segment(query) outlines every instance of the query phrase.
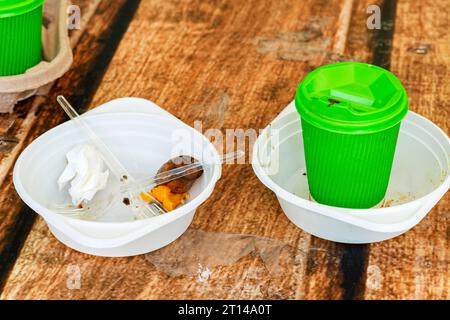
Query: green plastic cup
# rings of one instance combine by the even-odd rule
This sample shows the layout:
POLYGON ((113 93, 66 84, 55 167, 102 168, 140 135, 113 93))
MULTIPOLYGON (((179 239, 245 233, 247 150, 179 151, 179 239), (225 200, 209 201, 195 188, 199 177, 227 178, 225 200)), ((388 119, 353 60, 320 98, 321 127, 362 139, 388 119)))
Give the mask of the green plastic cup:
POLYGON ((382 202, 385 197, 389 182, 401 123, 408 112, 409 103, 406 91, 398 79, 390 72, 377 66, 361 63, 349 62, 324 66, 310 73, 300 84, 296 97, 296 106, 302 120, 303 138, 308 179, 311 195, 318 203, 338 207, 364 209, 371 208, 382 202))
POLYGON ((42 26, 43 4, 44 0, 0 0, 0 76, 7 76, 23 74, 28 69, 38 64, 42 58, 42 26))

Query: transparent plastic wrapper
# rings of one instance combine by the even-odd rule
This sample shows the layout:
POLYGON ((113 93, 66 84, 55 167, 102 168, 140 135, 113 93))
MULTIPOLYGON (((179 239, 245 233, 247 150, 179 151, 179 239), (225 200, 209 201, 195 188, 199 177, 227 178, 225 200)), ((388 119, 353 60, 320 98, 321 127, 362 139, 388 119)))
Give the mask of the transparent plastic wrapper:
POLYGON ((44 5, 43 46, 43 61, 36 66, 26 71, 26 73, 21 75, 0 77, 0 113, 8 113, 12 111, 16 103, 37 94, 41 94, 45 93, 48 85, 65 74, 69 69, 73 60, 73 56, 68 33, 67 20, 67 9, 71 3, 67 0, 47 0, 44 5))
MULTIPOLYGON (((304 251, 293 247, 281 241, 269 238, 252 235, 209 232, 191 228, 177 241, 169 246, 146 255, 146 260, 153 265, 160 271, 172 277, 185 276, 198 276, 200 280, 206 281, 214 273, 213 268, 233 265, 246 256, 252 255, 260 258, 271 278, 289 277, 298 261, 306 261, 310 252, 317 252, 316 256, 324 261, 331 261, 337 266, 340 262, 340 257, 331 257, 325 249, 311 247, 304 251)), ((310 268, 314 270, 314 262, 308 261, 310 268)))

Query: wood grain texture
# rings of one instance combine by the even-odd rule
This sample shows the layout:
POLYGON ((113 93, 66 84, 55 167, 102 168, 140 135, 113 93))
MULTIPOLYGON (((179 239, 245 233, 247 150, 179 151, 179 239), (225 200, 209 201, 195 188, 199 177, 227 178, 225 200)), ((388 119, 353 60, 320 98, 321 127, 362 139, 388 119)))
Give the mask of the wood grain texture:
MULTIPOLYGON (((154 101, 189 124, 201 119, 205 128, 263 128, 292 100, 297 84, 310 68, 326 63, 333 55, 335 27, 349 30, 349 18, 340 25, 339 17, 351 15, 351 9, 340 1, 307 1, 294 7, 290 1, 268 3, 256 2, 248 3, 224 1, 207 2, 193 1, 181 5, 177 2, 144 1, 141 6, 120 45, 90 107, 118 97, 129 96, 140 96, 154 101)), ((2 296, 9 298, 25 298, 39 295, 49 298, 225 298, 338 298, 342 296, 339 281, 339 260, 342 255, 340 246, 316 239, 311 257, 303 253, 310 251, 310 237, 291 224, 282 213, 274 196, 259 183, 249 165, 226 168, 223 177, 211 199, 198 211, 193 226, 202 230, 257 235, 280 240, 299 250, 296 264, 292 267, 291 276, 281 281, 273 282, 257 258, 247 257, 235 265, 224 268, 206 285, 188 277, 169 278, 147 263, 143 257, 115 260, 90 257, 76 253, 60 245, 48 233, 47 228, 41 220, 34 226, 2 296), (67 276, 63 266, 82 265, 83 290, 75 291, 66 289, 67 276), (66 259, 42 269, 38 266, 52 257, 49 248, 56 246, 66 259), (15 291, 18 281, 28 290, 15 291), (335 278, 329 286, 323 285, 327 280, 335 278), (30 257, 39 261, 30 265, 30 257), (309 275, 314 281, 305 281, 309 275)))
MULTIPOLYGON (((410 96, 412 110, 430 119, 438 125, 448 134, 450 129, 450 103, 448 99, 450 92, 450 33, 450 9, 446 3, 438 1, 411 1, 399 0, 397 7, 397 17, 391 63, 391 69, 403 82, 410 96), (416 48, 429 47, 426 54, 416 48)), ((368 270, 366 298, 371 299, 450 299, 450 198, 447 194, 421 224, 405 234, 393 240, 371 246, 368 270)))
MULTIPOLYGON (((47 96, 33 99, 20 103, 16 106, 14 114, 6 115, 8 119, 13 118, 13 123, 6 134, 9 139, 14 139, 15 143, 8 150, 4 150, 0 155, 1 166, 0 179, 2 186, 2 191, 0 195, 0 211, 2 218, 0 222, 0 260, 4 261, 0 266, 0 289, 6 278, 10 265, 14 263, 15 255, 19 252, 24 240, 35 217, 22 202, 15 191, 12 182, 12 168, 15 160, 20 152, 37 137, 61 122, 65 119, 64 113, 57 108, 54 101, 57 94, 65 93, 70 87, 70 94, 66 94, 81 107, 91 97, 102 77, 103 73, 118 42, 114 30, 109 28, 115 21, 116 17, 126 14, 127 10, 120 11, 124 3, 117 1, 112 6, 104 3, 99 7, 80 2, 80 8, 97 11, 95 26, 90 28, 91 33, 84 33, 81 43, 75 51, 75 60, 73 66, 66 75, 55 84, 47 96), (102 33, 106 42, 96 36, 102 33), (78 87, 83 87, 82 91, 73 90, 78 87)), ((123 22, 119 21, 116 29, 121 31, 123 22)))
MULTIPOLYGON (((47 101, 45 97, 36 97, 23 102, 16 106, 14 113, 0 115, 0 186, 2 187, 0 197, 0 215, 2 218, 0 221, 0 262, 0 289, 5 281, 5 276, 19 251, 34 221, 35 215, 28 208, 24 207, 20 199, 14 189, 12 182, 12 168, 17 157, 27 144, 43 132, 52 127, 46 126, 36 126, 40 112, 47 101), (32 132, 34 128, 36 132, 32 132)), ((98 1, 77 0, 71 3, 78 5, 83 13, 83 21, 86 22, 98 5, 98 1)), ((82 24, 81 30, 74 31, 71 35, 71 46, 75 47, 79 39, 79 35, 83 34, 85 24, 82 24)), ((50 89, 51 85, 47 87, 50 89)))
MULTIPOLYGON (((122 3, 102 0, 90 21, 89 28, 81 37, 76 51, 74 68, 54 88, 46 101, 49 106, 56 93, 66 93, 80 106, 91 108, 115 98, 127 96, 137 96, 152 100, 192 126, 196 120, 202 121, 203 129, 263 128, 293 99, 297 85, 307 72, 325 63, 348 60, 374 61, 373 51, 370 44, 372 35, 366 28, 366 9, 373 1, 237 1, 167 1, 143 0, 122 39, 111 21, 122 3), (108 69, 90 80, 89 75, 96 72, 93 64, 100 61, 99 66, 108 69), (104 42, 112 38, 120 46, 105 49, 104 42)), ((296 228, 283 214, 274 195, 258 181, 249 164, 224 167, 223 177, 212 196, 197 212, 192 228, 208 231, 255 235, 280 240, 295 249, 294 263, 286 267, 286 276, 280 279, 270 275, 259 257, 247 256, 232 265, 214 268, 211 278, 206 283, 189 276, 170 277, 159 271, 143 257, 112 259, 87 256, 67 248, 54 239, 44 222, 38 218, 27 238, 0 295, 2 299, 173 299, 180 298, 219 299, 308 299, 448 297, 448 211, 450 206, 447 196, 422 225, 398 239, 371 246, 348 246, 317 239, 296 228), (71 281, 79 273, 82 287, 73 289, 71 281), (414 239, 422 239, 422 244, 415 247, 414 239)), ((436 122, 448 131, 449 107, 444 99, 445 89, 431 85, 435 80, 446 81, 449 54, 444 52, 448 27, 448 10, 430 2, 429 12, 440 10, 439 20, 420 20, 421 5, 410 0, 400 1, 397 16, 401 23, 395 34, 392 68, 412 91, 412 98, 421 103, 412 107, 436 122), (433 52, 425 56, 407 54, 410 41, 424 38, 439 44, 433 52), (427 23, 429 35, 419 27, 411 34, 408 29, 413 22, 404 17, 412 15, 422 23, 427 23), (413 70, 429 70, 434 70, 433 78, 421 77, 413 70)), ((24 143, 28 144, 37 134, 59 123, 63 117, 55 107, 48 106, 24 143)), ((2 187, 2 193, 15 194, 3 211, 13 217, 17 214, 18 200, 8 179, 2 187)), ((3 224, 3 230, 13 233, 11 224, 3 224)))

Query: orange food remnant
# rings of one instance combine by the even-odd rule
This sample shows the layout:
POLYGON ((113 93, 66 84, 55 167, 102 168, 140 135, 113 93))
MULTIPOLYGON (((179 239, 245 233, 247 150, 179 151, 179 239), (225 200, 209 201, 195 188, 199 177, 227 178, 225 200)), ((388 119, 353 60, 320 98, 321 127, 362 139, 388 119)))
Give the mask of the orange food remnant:
POLYGON ((155 199, 159 201, 164 207, 169 212, 174 210, 181 205, 185 203, 185 202, 189 197, 189 193, 179 194, 172 193, 170 188, 164 185, 156 187, 150 191, 150 194, 144 193, 141 194, 141 198, 146 202, 151 202, 155 199))

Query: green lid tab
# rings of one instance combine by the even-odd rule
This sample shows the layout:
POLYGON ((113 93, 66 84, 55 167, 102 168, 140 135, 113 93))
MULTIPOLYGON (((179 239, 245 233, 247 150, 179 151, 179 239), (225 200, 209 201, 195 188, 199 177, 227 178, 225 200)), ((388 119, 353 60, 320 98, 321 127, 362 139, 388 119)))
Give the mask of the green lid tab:
POLYGON ((23 14, 31 11, 43 5, 44 0, 0 0, 0 18, 10 17, 23 14))
POLYGON ((390 72, 382 68, 369 64, 353 62, 344 62, 321 67, 312 72, 303 80, 298 89, 296 97, 296 106, 300 115, 304 120, 321 129, 344 134, 368 134, 382 131, 393 127, 400 123, 408 113, 409 103, 406 91, 398 79, 390 72))

